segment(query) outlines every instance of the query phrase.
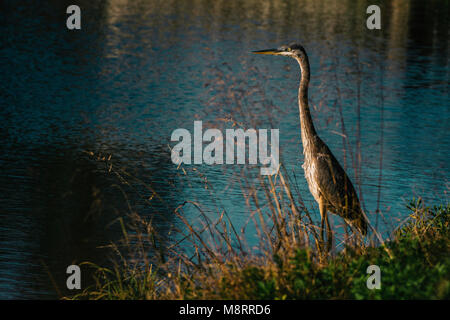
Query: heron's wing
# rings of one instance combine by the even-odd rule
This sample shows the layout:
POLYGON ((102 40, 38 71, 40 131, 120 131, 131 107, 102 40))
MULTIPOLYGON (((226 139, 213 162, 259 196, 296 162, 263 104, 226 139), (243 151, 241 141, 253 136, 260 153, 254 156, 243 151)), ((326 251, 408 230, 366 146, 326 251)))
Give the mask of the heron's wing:
POLYGON ((349 178, 339 163, 326 145, 324 144, 321 149, 316 158, 318 184, 321 194, 328 203, 330 211, 345 218, 354 219, 361 211, 358 198, 354 188, 349 178))

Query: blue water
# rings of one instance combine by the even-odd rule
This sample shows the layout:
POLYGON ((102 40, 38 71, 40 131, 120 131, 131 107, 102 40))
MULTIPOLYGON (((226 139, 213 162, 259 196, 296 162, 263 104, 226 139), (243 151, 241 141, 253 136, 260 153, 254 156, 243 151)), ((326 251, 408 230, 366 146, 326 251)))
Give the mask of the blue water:
MULTIPOLYGON (((186 166, 187 176, 170 161, 170 135, 177 128, 193 129, 194 120, 202 120, 205 128, 230 129, 234 121, 244 128, 279 129, 281 161, 307 207, 318 216, 318 208, 308 190, 301 166, 302 155, 296 94, 300 75, 297 64, 287 58, 251 55, 249 51, 274 47, 294 40, 303 42, 311 62, 310 105, 317 130, 347 170, 373 223, 386 235, 408 216, 403 206, 414 196, 420 196, 429 204, 448 202, 450 136, 448 3, 443 1, 425 5, 418 1, 398 3, 382 2, 383 29, 370 31, 365 28, 365 1, 326 5, 309 1, 218 1, 210 2, 142 1, 79 1, 82 12, 82 31, 70 31, 65 28, 65 9, 71 2, 54 0, 43 4, 2 1, 0 15, 1 120, 0 168, 0 298, 57 298, 58 290, 64 293, 66 266, 86 260, 106 264, 109 256, 99 247, 121 238, 120 227, 110 222, 130 211, 127 202, 142 216, 153 217, 159 232, 165 235, 176 220, 172 211, 186 200, 197 201, 212 218, 225 209, 237 226, 244 226, 250 216, 243 195, 242 175, 254 180, 260 168, 234 165, 214 166, 186 166), (132 180, 131 185, 121 185, 120 179, 87 152, 110 156, 115 168, 125 170, 158 192, 159 198, 148 203, 141 200, 152 195, 141 183, 132 180), (205 176, 210 187, 205 189, 205 176)), ((250 225, 247 229, 249 246, 257 245, 255 232, 250 225)), ((184 212, 194 221, 199 212, 187 205, 184 212)), ((343 222, 333 218, 335 226, 343 222)))

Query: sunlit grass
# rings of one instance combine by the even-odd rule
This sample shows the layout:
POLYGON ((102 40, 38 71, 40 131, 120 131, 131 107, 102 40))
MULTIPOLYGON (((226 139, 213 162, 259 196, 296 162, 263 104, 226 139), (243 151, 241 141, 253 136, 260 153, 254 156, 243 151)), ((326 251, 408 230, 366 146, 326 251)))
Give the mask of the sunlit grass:
POLYGON ((150 219, 145 219, 136 213, 130 214, 127 225, 121 219, 124 240, 112 246, 117 258, 113 268, 105 268, 87 263, 96 270, 95 284, 71 298, 80 299, 448 299, 450 295, 450 272, 449 222, 450 206, 426 207, 421 199, 414 200, 404 208, 410 212, 409 219, 396 231, 391 239, 381 244, 373 235, 363 242, 357 237, 346 235, 340 250, 335 247, 330 253, 325 252, 319 242, 318 229, 307 209, 296 202, 288 182, 281 170, 276 177, 261 178, 259 187, 261 192, 257 192, 255 186, 247 185, 250 216, 258 236, 259 246, 255 252, 246 245, 245 233, 238 232, 225 212, 213 220, 205 214, 197 203, 187 201, 174 210, 179 223, 171 232, 175 242, 162 249, 160 243, 161 235, 157 234, 150 219), (366 270, 369 265, 378 265, 381 270, 381 289, 369 290, 366 284, 368 276, 366 270), (195 205, 204 223, 196 224, 188 221, 183 213, 183 205, 195 205), (266 200, 260 199, 262 193, 266 200))

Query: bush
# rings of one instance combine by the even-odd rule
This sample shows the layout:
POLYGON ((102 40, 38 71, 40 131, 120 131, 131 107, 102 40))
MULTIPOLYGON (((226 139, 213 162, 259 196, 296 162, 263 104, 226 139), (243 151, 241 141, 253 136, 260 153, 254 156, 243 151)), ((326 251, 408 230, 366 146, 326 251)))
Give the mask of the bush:
POLYGON ((291 245, 285 240, 279 250, 272 255, 254 256, 236 256, 222 260, 216 258, 200 261, 196 264, 178 263, 176 272, 153 270, 150 264, 145 264, 145 268, 135 268, 131 270, 127 264, 122 272, 98 268, 99 274, 95 288, 90 288, 74 298, 125 299, 317 299, 450 299, 450 275, 449 228, 450 206, 425 207, 420 199, 411 202, 407 207, 411 212, 409 221, 395 232, 394 239, 380 246, 359 247, 355 246, 348 246, 334 257, 320 258, 320 252, 312 247, 291 245), (369 265, 378 265, 381 271, 381 289, 368 290, 366 283, 368 276, 366 270, 369 265))

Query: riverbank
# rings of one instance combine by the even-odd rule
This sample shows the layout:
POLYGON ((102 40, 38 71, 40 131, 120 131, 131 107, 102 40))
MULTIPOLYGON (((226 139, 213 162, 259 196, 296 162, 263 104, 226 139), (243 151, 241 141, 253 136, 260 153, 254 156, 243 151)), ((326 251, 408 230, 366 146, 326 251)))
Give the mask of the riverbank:
MULTIPOLYGON (((450 298, 450 243, 449 239, 450 205, 426 207, 420 199, 411 202, 405 209, 410 211, 409 220, 397 230, 393 238, 382 245, 347 245, 345 249, 334 255, 326 256, 313 246, 298 246, 298 240, 292 241, 289 234, 277 233, 280 237, 274 241, 276 248, 273 252, 254 256, 249 256, 234 254, 225 255, 221 252, 207 252, 206 247, 202 249, 204 255, 198 255, 193 259, 188 260, 183 256, 164 263, 157 268, 148 261, 139 265, 119 264, 113 269, 97 268, 96 285, 71 298, 80 299, 446 299, 450 298), (380 281, 380 289, 368 290, 367 285, 367 268, 371 265, 379 266, 381 274, 380 281)), ((196 232, 192 229, 191 236, 196 237, 196 232)))

